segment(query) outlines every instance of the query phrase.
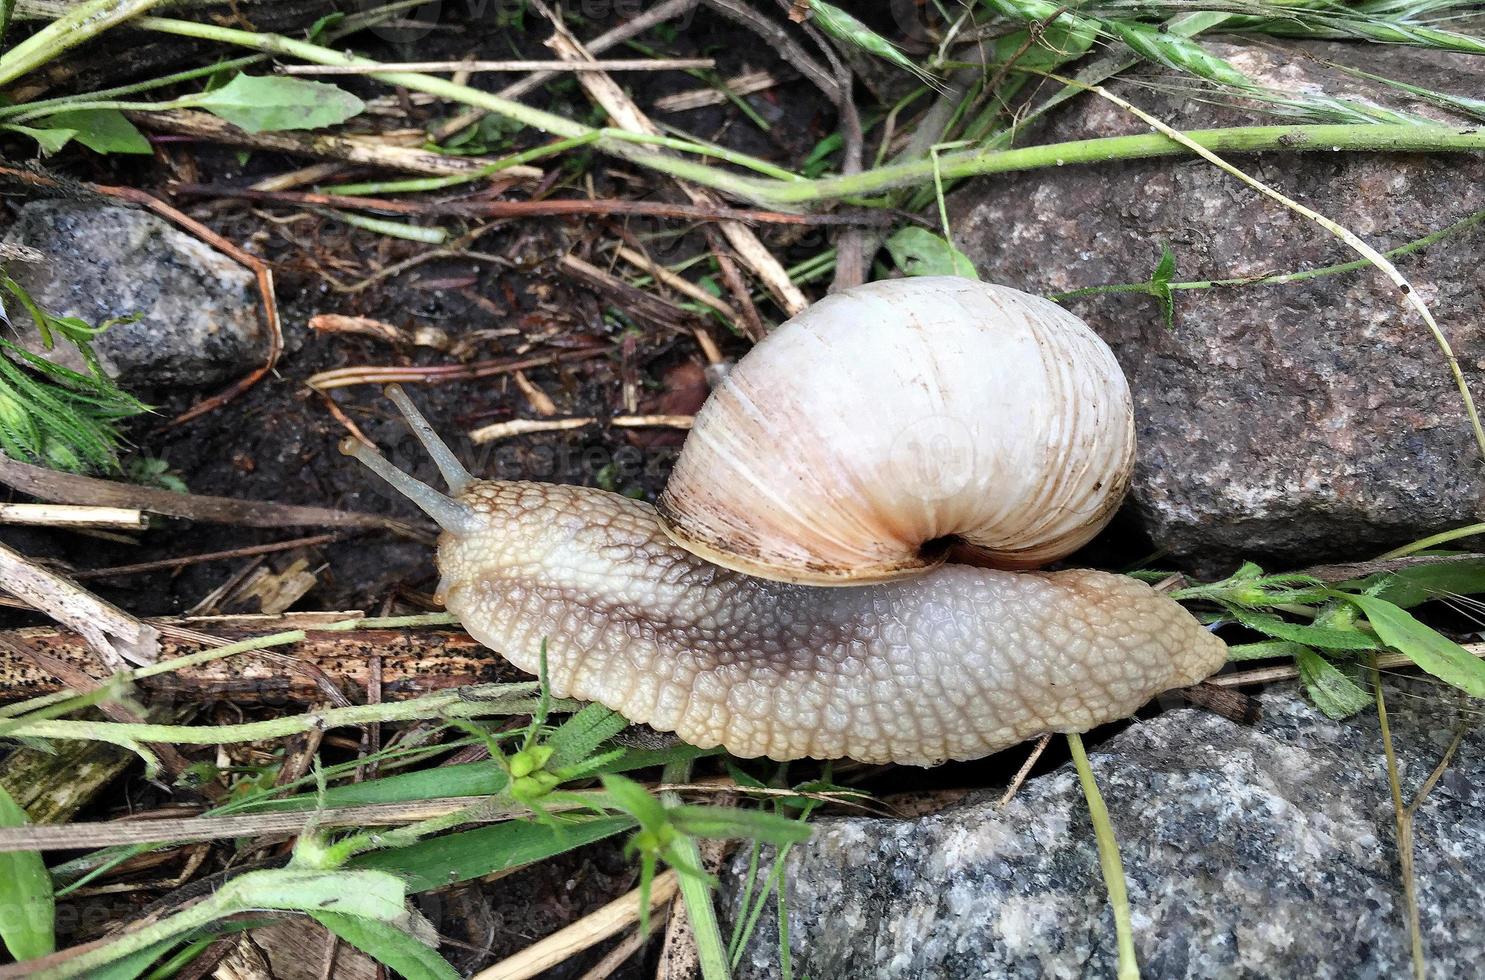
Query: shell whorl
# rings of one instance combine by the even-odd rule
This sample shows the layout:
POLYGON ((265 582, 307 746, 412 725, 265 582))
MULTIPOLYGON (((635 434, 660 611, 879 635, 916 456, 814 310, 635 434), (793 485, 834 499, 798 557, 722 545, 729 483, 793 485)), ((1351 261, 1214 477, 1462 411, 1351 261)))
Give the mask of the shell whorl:
POLYGON ((1113 354, 1085 323, 1049 301, 1005 287, 950 276, 873 283, 827 297, 777 329, 740 360, 701 410, 657 508, 666 531, 686 549, 726 567, 776 580, 813 584, 858 584, 910 576, 942 560, 941 541, 955 538, 976 550, 986 564, 1007 568, 1033 567, 1067 555, 1091 539, 1111 518, 1129 485, 1134 449, 1132 397, 1113 354))

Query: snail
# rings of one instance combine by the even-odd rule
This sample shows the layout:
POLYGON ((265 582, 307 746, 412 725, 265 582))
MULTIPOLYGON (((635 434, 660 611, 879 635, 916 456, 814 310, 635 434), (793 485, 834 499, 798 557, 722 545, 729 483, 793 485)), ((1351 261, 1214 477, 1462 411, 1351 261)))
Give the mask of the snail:
POLYGON ((1195 683, 1223 665, 1226 647, 1175 602, 1131 577, 1090 570, 1043 572, 1021 570, 1066 556, 1108 523, 1130 483, 1134 443, 1132 399, 1113 354, 1083 322, 1049 301, 1008 288, 959 278, 925 277, 872 283, 829 296, 776 329, 738 362, 700 411, 657 506, 590 487, 473 479, 400 389, 387 390, 447 481, 449 496, 418 481, 353 439, 341 446, 438 521, 439 594, 472 636, 534 674, 545 642, 552 693, 606 705, 633 721, 744 757, 837 759, 924 765, 980 757, 1044 732, 1079 732, 1128 715, 1160 691, 1195 683))

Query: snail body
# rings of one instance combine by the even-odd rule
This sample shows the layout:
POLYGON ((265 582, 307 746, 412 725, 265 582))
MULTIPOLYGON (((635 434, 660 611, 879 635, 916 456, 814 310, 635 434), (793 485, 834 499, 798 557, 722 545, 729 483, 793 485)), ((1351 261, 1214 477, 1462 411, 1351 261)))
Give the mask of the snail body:
MULTIPOLYGON (((1105 346, 1075 318, 1033 296, 958 279, 878 283, 831 298, 838 311, 812 326, 809 310, 758 345, 702 411, 658 509, 646 503, 591 488, 472 479, 399 390, 389 391, 445 475, 451 497, 421 484, 358 443, 344 446, 439 521, 439 594, 473 637, 533 673, 544 641, 552 693, 596 702, 704 748, 719 745, 739 756, 836 758, 923 765, 982 756, 1043 732, 1080 731, 1127 715, 1160 691, 1197 682, 1225 662, 1225 646, 1173 601, 1131 578, 1088 570, 1041 573, 942 563, 946 538, 966 538, 977 560, 1016 566, 1061 555, 1084 542, 1106 523, 1127 484, 1132 438, 1127 389, 1105 346), (892 378, 918 384, 910 355, 989 376, 1000 394, 978 401, 1002 412, 998 425, 948 414, 955 451, 1014 461, 1008 504, 976 499, 994 491, 973 468, 957 487, 934 487, 925 503, 903 488, 872 489, 871 481, 901 475, 901 464, 853 460, 859 448, 891 450, 901 432, 853 434, 847 411, 821 451, 810 455, 796 433, 828 408, 808 382, 866 374, 868 400, 893 401, 892 378), (935 345, 916 335, 875 366, 857 357, 854 374, 839 362, 851 345, 837 327, 844 319, 864 330, 930 335, 949 320, 953 342, 935 345), (1003 371, 985 359, 997 346, 975 336, 973 319, 1004 338, 1003 371), (1041 420, 1054 396, 1078 402, 1070 419, 1041 420), (764 426, 773 397, 784 405, 785 421, 770 441, 764 426), (769 487, 745 460, 760 455, 782 482, 769 487), (886 287, 900 288, 914 315, 902 316, 886 287), (765 384, 789 366, 804 382, 765 384), (704 479, 711 465, 724 477, 713 494, 704 479), (758 501, 759 523, 742 520, 749 500, 758 501), (733 432, 725 430, 735 410, 749 417, 733 432), (1019 431, 1031 445, 1008 449, 1019 431)), ((893 412, 862 407, 853 428, 891 427, 893 412)), ((956 403, 924 382, 925 404, 958 413, 976 400, 956 403)), ((897 423, 931 427, 933 418, 898 409, 897 423)))

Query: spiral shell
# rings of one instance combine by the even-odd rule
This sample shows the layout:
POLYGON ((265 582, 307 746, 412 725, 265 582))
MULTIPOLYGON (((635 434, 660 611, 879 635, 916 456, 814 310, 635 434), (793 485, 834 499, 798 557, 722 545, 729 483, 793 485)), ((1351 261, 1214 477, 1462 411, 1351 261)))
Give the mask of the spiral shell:
POLYGON ((951 276, 874 282, 827 297, 776 329, 737 363, 700 412, 657 507, 665 530, 681 547, 718 564, 761 577, 798 583, 850 585, 904 578, 941 562, 951 542, 966 544, 981 563, 1003 568, 1033 567, 1065 556, 1091 539, 1111 518, 1129 486, 1134 446, 1132 399, 1125 379, 1109 348, 1081 320, 1047 300, 1009 288, 951 276))

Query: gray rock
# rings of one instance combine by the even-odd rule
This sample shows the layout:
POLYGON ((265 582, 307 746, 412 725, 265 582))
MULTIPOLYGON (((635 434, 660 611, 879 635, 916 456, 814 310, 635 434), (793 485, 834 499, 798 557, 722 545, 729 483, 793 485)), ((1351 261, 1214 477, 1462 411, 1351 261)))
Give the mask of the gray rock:
MULTIPOLYGON (((1114 346, 1135 390, 1139 448, 1132 500, 1157 545, 1206 560, 1272 556, 1299 560, 1365 552, 1485 517, 1481 461, 1444 359, 1423 323, 1379 272, 1366 270, 1294 283, 1177 292, 1175 326, 1169 330, 1154 299, 1137 295, 1107 295, 1066 301, 1114 346)), ((978 180, 949 199, 955 238, 987 279, 1045 294, 1088 286, 1146 281, 1167 242, 1178 260, 1177 280, 1206 280, 1291 272, 1354 260, 1357 256, 1327 232, 1201 161, 1187 158, 1066 167, 978 180)), ((1476 155, 1339 154, 1316 146, 1316 152, 1232 156, 1247 171, 1349 228, 1382 250, 1400 246, 1485 208, 1485 160, 1476 155)), ((1257 48, 1210 43, 1254 77, 1288 92, 1324 91, 1442 120, 1450 118, 1434 108, 1306 60, 1311 54, 1446 92, 1477 93, 1485 87, 1485 62, 1399 47, 1313 43, 1257 48)), ((1485 282, 1480 273, 1485 232, 1479 227, 1398 262, 1449 335, 1477 398, 1485 398, 1485 282)), ((1275 116, 1188 99, 1189 80, 1175 91, 1115 83, 1125 97, 1180 129, 1276 123, 1275 116)), ((1105 100, 1085 94, 1023 144, 1140 132, 1149 128, 1105 100)))
MULTIPOLYGON (((150 213, 129 208, 46 200, 23 205, 4 242, 29 246, 43 254, 41 263, 12 263, 10 272, 43 308, 54 315, 77 316, 95 324, 109 318, 139 314, 138 321, 116 325, 99 336, 93 346, 105 371, 129 388, 211 385, 244 373, 263 361, 267 343, 253 276, 240 265, 150 213)), ((40 350, 29 316, 11 302, 9 311, 27 347, 40 350)), ((82 367, 74 349, 63 343, 50 356, 74 368, 82 367)))
MULTIPOLYGON (((1411 971, 1390 795, 1375 714, 1331 722, 1283 687, 1262 696, 1263 720, 1248 728, 1194 709, 1175 710, 1129 727, 1092 753, 1092 764, 1111 814, 1129 886, 1137 953, 1145 977, 1399 977, 1411 971)), ((1084 797, 1070 765, 1028 782, 1003 811, 989 795, 917 821, 838 817, 819 821, 812 839, 791 852, 784 871, 794 975, 820 980, 1112 977, 1116 961, 1114 930, 1084 797)), ((1430 977, 1477 976, 1485 929, 1478 911, 1485 902, 1485 761, 1485 735, 1473 730, 1418 811, 1415 826, 1416 879, 1430 977)), ((1389 713, 1408 800, 1438 763, 1462 719, 1475 722, 1479 706, 1434 683, 1388 681, 1389 713)), ((744 978, 779 977, 776 912, 765 911, 738 975, 744 978)), ((723 887, 723 912, 735 922, 747 854, 733 862, 723 887)))

